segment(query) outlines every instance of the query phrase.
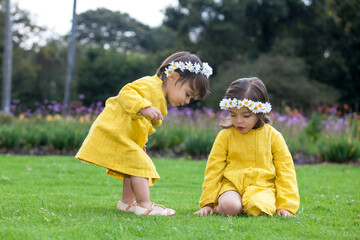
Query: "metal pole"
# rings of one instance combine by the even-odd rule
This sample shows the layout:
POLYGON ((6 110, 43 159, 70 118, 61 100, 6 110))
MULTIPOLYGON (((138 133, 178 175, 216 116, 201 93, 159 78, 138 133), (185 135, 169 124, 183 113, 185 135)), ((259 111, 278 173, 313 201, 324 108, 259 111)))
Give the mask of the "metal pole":
POLYGON ((75 54, 76 36, 77 14, 76 16, 76 0, 74 0, 73 9, 73 16, 72 23, 71 36, 68 53, 67 62, 68 60, 67 69, 66 79, 65 83, 64 96, 63 106, 64 104, 63 114, 68 116, 69 112, 69 107, 71 92, 71 84, 73 76, 75 58, 75 54))
POLYGON ((4 113, 10 113, 11 95, 12 70, 12 47, 13 49, 12 42, 12 19, 10 9, 10 0, 6 0, 5 2, 6 6, 5 23, 5 41, 3 63, 3 82, 2 105, 2 109, 4 113))

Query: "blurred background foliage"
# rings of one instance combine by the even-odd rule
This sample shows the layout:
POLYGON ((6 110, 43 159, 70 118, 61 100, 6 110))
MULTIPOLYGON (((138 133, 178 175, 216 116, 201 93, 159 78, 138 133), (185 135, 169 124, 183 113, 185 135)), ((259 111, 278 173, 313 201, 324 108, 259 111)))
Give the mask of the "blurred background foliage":
MULTIPOLYGON (((127 14, 102 8, 85 12, 78 15, 77 36, 77 49, 75 73, 72 89, 72 100, 76 101, 79 94, 84 95, 83 104, 88 105, 97 101, 104 101, 109 97, 117 94, 123 85, 145 75, 152 75, 165 57, 178 50, 186 50, 198 54, 214 68, 214 75, 211 80, 212 95, 200 104, 208 107, 217 108, 219 100, 230 82, 241 77, 258 76, 267 84, 272 104, 279 111, 287 105, 299 109, 305 113, 310 113, 320 104, 348 104, 353 111, 359 111, 360 73, 360 52, 356 50, 360 44, 360 2, 356 0, 314 0, 310 1, 294 0, 273 0, 269 1, 235 0, 179 0, 178 5, 165 10, 165 19, 161 26, 152 28, 137 21, 127 14)), ((44 29, 33 24, 28 13, 15 6, 13 10, 14 23, 13 27, 14 57, 12 98, 20 101, 24 106, 33 107, 35 102, 47 100, 62 101, 66 68, 67 41, 68 36, 50 39, 43 45, 34 44, 24 47, 30 38, 41 35, 44 29)), ((4 28, 4 2, 0 0, 0 49, 3 50, 4 28)), ((200 105, 192 103, 193 108, 200 105)))
MULTIPOLYGON (((69 117, 61 116, 66 67, 66 62, 69 36, 54 37, 41 44, 30 40, 41 36, 45 29, 32 23, 28 13, 15 5, 12 9, 13 21, 13 78, 11 115, 0 114, 0 152, 43 154, 73 154, 80 146, 92 122, 102 110, 106 99, 117 94, 124 85, 146 75, 153 75, 164 58, 176 51, 186 50, 197 54, 214 68, 214 74, 211 78, 211 96, 200 102, 191 102, 189 108, 170 108, 162 127, 157 129, 157 133, 149 137, 148 151, 162 155, 184 155, 190 158, 205 158, 210 151, 214 139, 220 129, 218 123, 226 116, 225 112, 217 111, 219 102, 228 86, 233 80, 244 77, 256 76, 262 79, 267 86, 274 111, 270 113, 275 127, 282 132, 297 163, 347 162, 360 160, 360 119, 358 115, 360 98, 360 51, 356 50, 360 45, 360 0, 271 0, 267 1, 239 0, 179 0, 177 6, 166 8, 163 25, 153 28, 137 21, 127 14, 102 8, 78 14, 76 60, 69 117)), ((0 0, 0 48, 2 53, 4 48, 4 1, 0 0)), ((4 62, 0 54, 0 63, 4 62)))
MULTIPOLYGON (((360 164, 360 117, 355 113, 346 112, 339 117, 339 108, 321 105, 310 117, 306 117, 295 109, 285 108, 284 115, 273 111, 270 115, 276 129, 283 134, 296 164, 318 164, 323 162, 348 163, 360 164)), ((86 136, 91 125, 104 106, 99 102, 88 107, 72 104, 70 116, 64 117, 60 115, 62 104, 53 101, 36 106, 35 112, 21 111, 15 116, 0 114, 0 153, 33 154, 59 154, 74 155, 81 145, 86 136)), ((214 140, 220 129, 219 122, 229 116, 226 111, 214 111, 213 109, 204 107, 200 109, 171 107, 161 127, 156 127, 156 134, 150 135, 147 144, 147 152, 150 156, 165 157, 182 157, 188 159, 206 159, 211 149, 214 140)))

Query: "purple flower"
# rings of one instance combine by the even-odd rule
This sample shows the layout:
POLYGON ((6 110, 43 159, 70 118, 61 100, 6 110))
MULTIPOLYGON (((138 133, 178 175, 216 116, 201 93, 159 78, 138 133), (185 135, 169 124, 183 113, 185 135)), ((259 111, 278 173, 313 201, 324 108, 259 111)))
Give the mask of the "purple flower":
POLYGON ((183 109, 183 114, 186 116, 191 116, 193 114, 193 110, 190 108, 187 107, 183 109))
POLYGON ((203 107, 202 109, 205 113, 207 116, 212 116, 214 112, 215 111, 211 108, 209 108, 203 107))
POLYGON ((278 122, 283 122, 288 120, 290 118, 286 115, 282 115, 284 116, 279 115, 277 119, 278 122))
POLYGON ((97 107, 101 107, 102 106, 102 102, 100 101, 99 100, 96 104, 97 107))
POLYGON ((56 104, 53 106, 53 110, 56 112, 60 112, 62 108, 60 104, 56 104))

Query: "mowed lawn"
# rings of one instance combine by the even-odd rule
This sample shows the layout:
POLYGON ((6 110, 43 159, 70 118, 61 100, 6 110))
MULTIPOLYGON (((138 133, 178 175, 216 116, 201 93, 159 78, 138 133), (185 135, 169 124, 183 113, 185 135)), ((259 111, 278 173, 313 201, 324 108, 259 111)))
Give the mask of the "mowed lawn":
POLYGON ((161 178, 151 189, 152 201, 177 210, 177 214, 172 217, 148 216, 137 216, 131 213, 120 212, 116 210, 117 201, 121 198, 121 181, 106 175, 105 169, 94 165, 81 163, 72 157, 56 156, 24 156, 0 155, 0 239, 172 239, 360 239, 360 167, 348 165, 332 165, 300 166, 296 167, 301 199, 301 206, 295 218, 271 217, 253 217, 244 215, 235 217, 210 216, 200 217, 193 214, 199 207, 198 202, 200 195, 206 161, 186 161, 179 159, 153 159, 161 178))

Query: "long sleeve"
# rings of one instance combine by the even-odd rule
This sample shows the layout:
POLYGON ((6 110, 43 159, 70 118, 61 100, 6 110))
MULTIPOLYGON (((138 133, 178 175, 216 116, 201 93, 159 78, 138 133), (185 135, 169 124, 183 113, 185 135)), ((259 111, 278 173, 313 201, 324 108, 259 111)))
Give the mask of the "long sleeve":
POLYGON ((119 94, 119 100, 121 105, 125 111, 126 113, 130 115, 132 119, 137 119, 142 117, 136 114, 142 109, 153 105, 152 104, 148 99, 146 99, 140 95, 140 92, 144 92, 148 88, 149 88, 148 84, 144 84, 144 82, 136 81, 135 81, 124 86, 121 90, 119 94))
POLYGON ((221 186, 221 181, 223 177, 226 164, 226 161, 228 153, 228 139, 222 130, 217 136, 215 140, 207 162, 207 164, 205 172, 205 176, 203 186, 203 190, 202 195, 200 199, 200 206, 202 207, 208 204, 216 202, 221 186))
POLYGON ((289 150, 282 135, 278 132, 274 132, 274 135, 272 139, 272 151, 273 155, 276 174, 275 187, 276 185, 276 209, 285 209, 289 211, 294 214, 299 209, 300 200, 295 170, 292 158, 289 150))

